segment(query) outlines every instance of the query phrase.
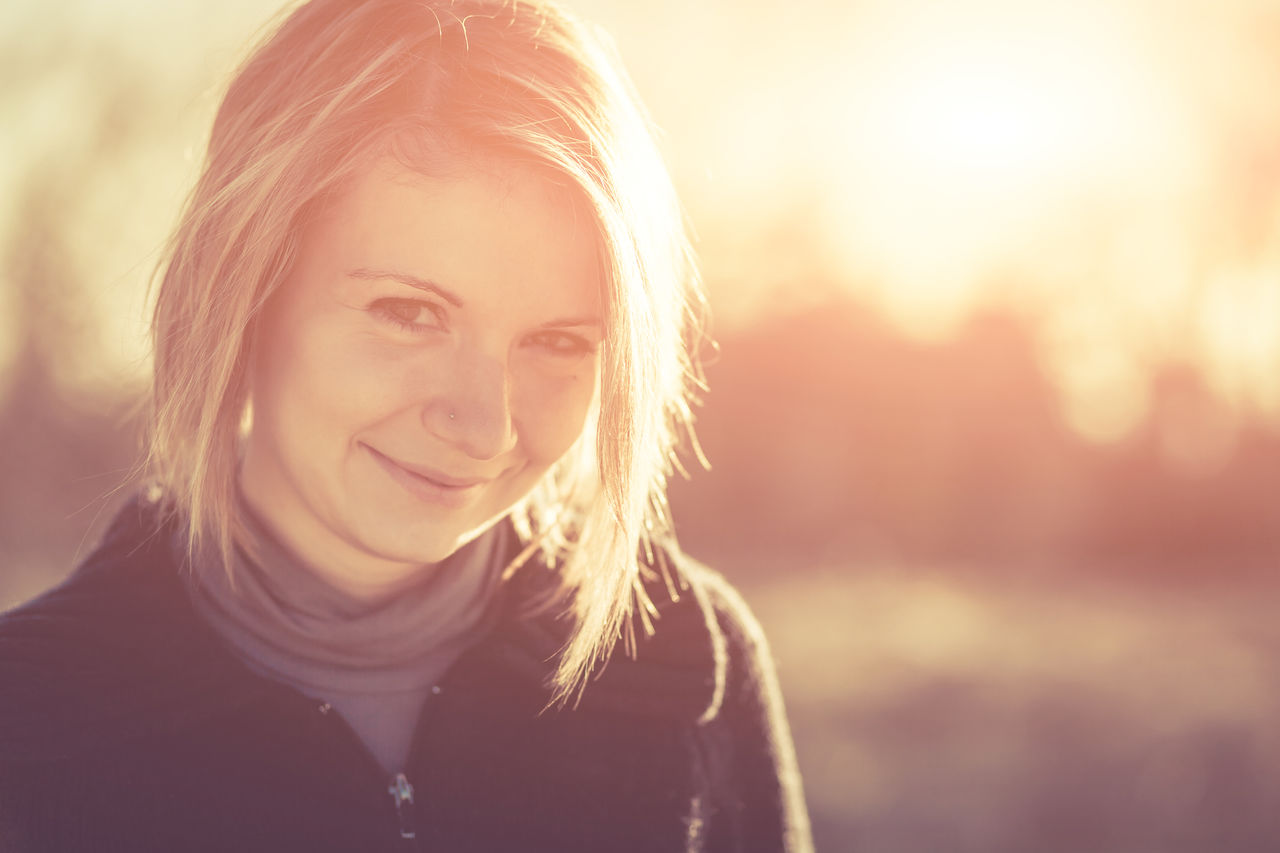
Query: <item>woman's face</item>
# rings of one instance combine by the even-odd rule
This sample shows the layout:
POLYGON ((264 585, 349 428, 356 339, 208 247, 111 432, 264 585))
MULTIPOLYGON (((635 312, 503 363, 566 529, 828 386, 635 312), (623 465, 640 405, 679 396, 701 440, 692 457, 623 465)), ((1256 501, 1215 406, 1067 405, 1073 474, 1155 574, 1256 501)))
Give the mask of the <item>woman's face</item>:
POLYGON ((443 560, 510 510, 582 435, 596 391, 603 320, 593 228, 563 190, 520 168, 462 172, 446 179, 425 178, 386 158, 364 174, 303 233, 291 275, 265 307, 250 375, 254 417, 242 464, 240 487, 251 507, 304 563, 353 595, 369 598, 393 592, 416 576, 423 565, 443 560))

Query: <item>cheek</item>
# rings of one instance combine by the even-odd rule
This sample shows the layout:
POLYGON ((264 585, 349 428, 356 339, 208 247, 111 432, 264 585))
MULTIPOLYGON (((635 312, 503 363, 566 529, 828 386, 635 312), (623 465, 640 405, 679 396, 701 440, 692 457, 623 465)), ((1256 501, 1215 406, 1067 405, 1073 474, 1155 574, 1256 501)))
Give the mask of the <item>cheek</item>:
POLYGON ((551 377, 533 375, 524 381, 518 381, 513 385, 512 415, 525 455, 535 464, 550 465, 557 461, 574 443, 582 433, 596 393, 596 370, 594 364, 570 375, 551 377))
POLYGON ((385 416, 394 409, 400 397, 398 378, 405 372, 403 367, 388 362, 385 352, 341 331, 319 325, 280 339, 265 353, 256 375, 255 408, 263 410, 293 437, 292 442, 313 446, 322 439, 331 445, 338 433, 347 436, 385 416))

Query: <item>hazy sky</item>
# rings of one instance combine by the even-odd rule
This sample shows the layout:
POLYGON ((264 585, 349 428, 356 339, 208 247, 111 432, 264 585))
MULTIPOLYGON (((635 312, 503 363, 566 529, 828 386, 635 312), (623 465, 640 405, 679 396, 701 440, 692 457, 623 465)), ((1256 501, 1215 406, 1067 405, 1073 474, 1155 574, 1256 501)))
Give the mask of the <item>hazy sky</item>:
MULTIPOLYGON (((1280 5, 1259 0, 1077 0, 946 0, 800 0, 790 3, 577 0, 573 7, 611 31, 656 121, 698 236, 715 308, 730 325, 774 309, 779 285, 833 280, 872 301, 914 336, 941 337, 984 301, 1013 306, 1038 320, 1048 361, 1067 397, 1080 401, 1078 426, 1100 436, 1123 430, 1142 410, 1142 377, 1149 363, 1178 357, 1198 363, 1240 406, 1280 416, 1280 203, 1280 5)), ((90 290, 77 307, 99 353, 80 366, 88 377, 139 361, 143 281, 192 176, 220 80, 275 4, 237 0, 72 0, 54 5, 25 0, 0 10, 2 151, 0 227, 8 257, 27 240, 18 210, 35 175, 73 175, 57 194, 69 265, 90 290), (97 151, 93 128, 114 108, 126 143, 86 167, 97 151)), ((0 297, 12 299, 14 266, 0 297)))

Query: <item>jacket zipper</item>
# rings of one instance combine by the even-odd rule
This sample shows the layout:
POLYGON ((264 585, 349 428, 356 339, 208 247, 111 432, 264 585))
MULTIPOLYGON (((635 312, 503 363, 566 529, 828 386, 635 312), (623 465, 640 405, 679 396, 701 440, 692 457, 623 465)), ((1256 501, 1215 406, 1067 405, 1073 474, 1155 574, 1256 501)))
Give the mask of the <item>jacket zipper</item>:
MULTIPOLYGON (((386 789, 393 801, 396 814, 400 839, 404 842, 403 849, 418 850, 414 809, 414 799, 415 789, 404 772, 395 775, 386 789)), ((319 712, 326 717, 330 717, 334 726, 343 733, 348 745, 362 756, 362 762, 385 783, 386 776, 382 775, 381 767, 373 754, 346 720, 334 712, 331 703, 325 702, 319 706, 319 712)))
MULTIPOLYGON (((414 798, 415 790, 405 773, 401 772, 395 776, 387 790, 394 802, 399 823, 401 839, 407 842, 416 840, 416 822, 414 816, 414 798)), ((429 696, 423 706, 411 737, 409 753, 406 759, 410 764, 420 748, 420 742, 424 734, 425 724, 434 711, 434 698, 440 695, 442 689, 438 684, 431 687, 429 696)))
POLYGON ((396 775, 388 788, 388 792, 393 799, 399 823, 400 837, 406 840, 416 839, 416 826, 413 815, 414 795, 413 785, 409 782, 405 774, 401 772, 396 775))
MULTIPOLYGON (((403 771, 395 775, 386 790, 393 800, 399 826, 399 835, 406 849, 418 850, 415 811, 415 788, 403 771)), ((410 744, 409 761, 420 752, 428 719, 435 714, 436 704, 434 700, 444 692, 443 684, 438 683, 430 688, 429 695, 415 725, 410 744)), ((349 724, 338 714, 332 712, 332 705, 324 701, 318 709, 323 716, 332 716, 334 722, 339 729, 343 730, 350 745, 362 754, 365 764, 372 769, 381 769, 375 757, 349 724)))

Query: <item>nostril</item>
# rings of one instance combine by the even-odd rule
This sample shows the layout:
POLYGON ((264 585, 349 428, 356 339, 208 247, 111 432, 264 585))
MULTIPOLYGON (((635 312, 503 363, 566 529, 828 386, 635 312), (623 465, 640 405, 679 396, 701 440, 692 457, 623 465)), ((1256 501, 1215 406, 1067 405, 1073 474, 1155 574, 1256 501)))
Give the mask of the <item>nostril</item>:
POLYGON ((422 411, 421 420, 427 431, 441 441, 478 460, 494 459, 511 450, 515 445, 515 430, 505 400, 455 400, 449 402, 441 401, 425 406, 422 411))
POLYGON ((428 385, 428 393, 423 399, 421 418, 424 427, 438 438, 475 459, 492 459, 514 447, 511 402, 511 377, 506 359, 477 346, 459 345, 452 354, 452 358, 428 385))

